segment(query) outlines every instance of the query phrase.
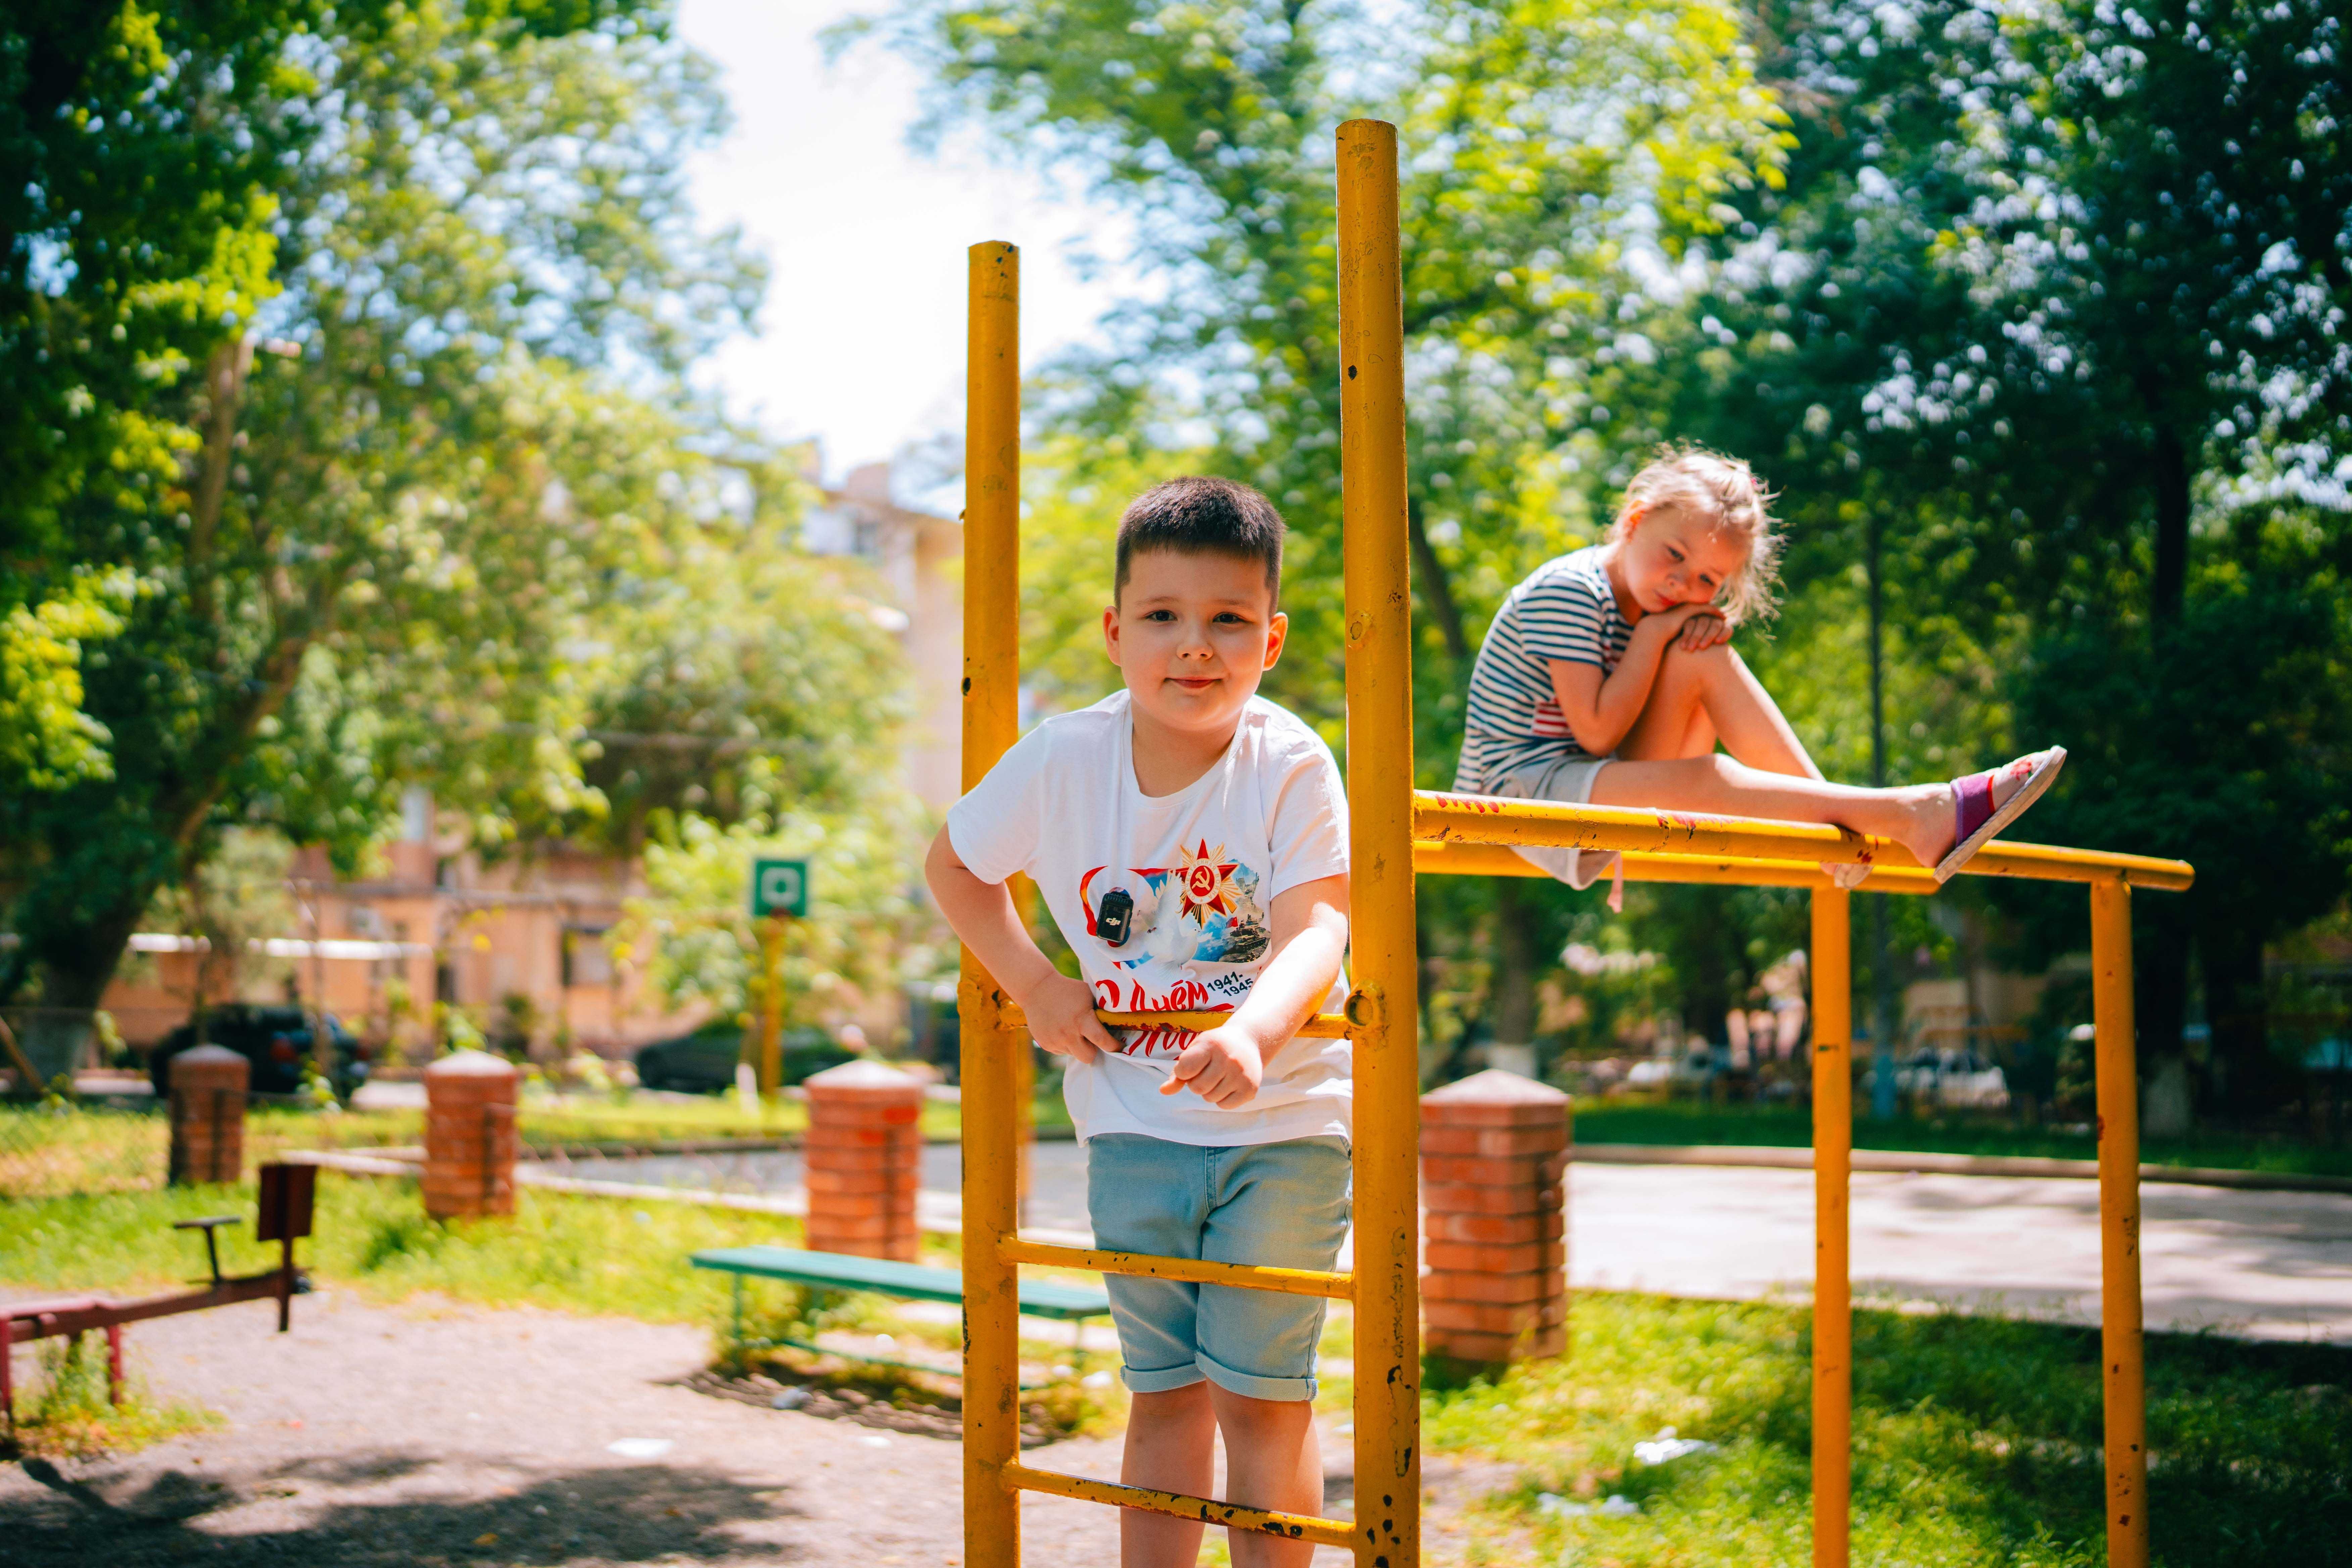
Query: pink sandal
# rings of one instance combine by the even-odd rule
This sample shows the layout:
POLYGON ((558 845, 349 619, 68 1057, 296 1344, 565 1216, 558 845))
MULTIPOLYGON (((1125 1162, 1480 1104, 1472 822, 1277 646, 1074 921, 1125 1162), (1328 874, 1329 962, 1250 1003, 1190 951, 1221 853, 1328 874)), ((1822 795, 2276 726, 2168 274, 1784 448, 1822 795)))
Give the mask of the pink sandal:
POLYGON ((2015 820, 2045 792, 2063 766, 2066 754, 2063 747, 2053 747, 2019 758, 1999 769, 1971 774, 1951 781, 1956 821, 1956 843, 1932 871, 1939 885, 1948 880, 1998 833, 2015 820), (1996 808, 1993 804, 1996 779, 2021 776, 2022 782, 2007 801, 1996 808))

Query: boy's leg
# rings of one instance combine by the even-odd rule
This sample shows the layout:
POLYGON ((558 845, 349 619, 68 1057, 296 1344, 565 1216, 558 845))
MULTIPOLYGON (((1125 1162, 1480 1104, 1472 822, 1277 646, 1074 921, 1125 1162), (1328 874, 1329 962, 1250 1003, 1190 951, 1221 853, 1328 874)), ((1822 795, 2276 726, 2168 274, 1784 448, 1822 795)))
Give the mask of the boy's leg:
MULTIPOLYGON (((1254 1398, 1212 1384, 1207 1385, 1225 1447, 1228 1474, 1224 1500, 1273 1510, 1312 1515, 1323 1513, 1323 1474, 1311 1399, 1278 1401, 1254 1398)), ((1313 1542, 1289 1541, 1249 1531, 1229 1531, 1229 1550, 1234 1568, 1306 1568, 1315 1553, 1313 1542)))
MULTIPOLYGON (((1120 1341, 1123 1379, 1133 1394, 1120 1475, 1129 1484, 1205 1497, 1213 1478, 1214 1415, 1197 1360, 1197 1285, 1114 1275, 1105 1280, 1120 1341)), ((1087 1142, 1089 1218, 1099 1247, 1160 1257, 1199 1258, 1207 1199, 1206 1165, 1212 1152, 1132 1133, 1098 1136, 1087 1142)), ((1196 1521, 1130 1509, 1119 1517, 1122 1568, 1192 1568, 1204 1528, 1196 1521)))
MULTIPOLYGON (((1208 1383, 1198 1382, 1171 1391, 1133 1394, 1121 1467, 1121 1479, 1129 1484, 1197 1497, 1208 1497, 1213 1483, 1213 1447, 1217 1421, 1208 1383)), ((1135 1510, 1122 1510, 1120 1516, 1121 1568, 1194 1568, 1205 1527, 1200 1521, 1135 1510)))
MULTIPOLYGON (((1228 1459, 1224 1500, 1284 1511, 1322 1513, 1321 1464, 1312 1421, 1316 1352, 1328 1310, 1323 1299, 1204 1285, 1199 1296, 1198 1341, 1228 1459)), ((1332 1268, 1347 1231, 1351 1173, 1347 1144, 1339 1138, 1318 1138, 1217 1150, 1201 1256, 1225 1261, 1314 1269, 1332 1268)), ((1235 1568, 1305 1568, 1313 1556, 1313 1544, 1232 1531, 1229 1545, 1235 1568)))

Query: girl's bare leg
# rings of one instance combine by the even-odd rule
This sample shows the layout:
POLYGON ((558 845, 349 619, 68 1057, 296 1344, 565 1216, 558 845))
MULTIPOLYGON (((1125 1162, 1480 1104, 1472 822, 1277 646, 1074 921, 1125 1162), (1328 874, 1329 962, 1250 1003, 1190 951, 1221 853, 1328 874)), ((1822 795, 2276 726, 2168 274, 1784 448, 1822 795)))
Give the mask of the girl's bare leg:
POLYGON ((1663 660, 1647 705, 1616 753, 1627 761, 1656 761, 1706 756, 1719 741, 1737 760, 1765 772, 1819 780, 1823 777, 1772 698, 1729 645, 1718 645, 1697 653, 1672 647, 1663 660))
POLYGON ((1769 695, 1727 645, 1696 654, 1672 649, 1662 665, 1649 702, 1612 763, 1596 775, 1591 798, 1595 805, 1647 806, 1837 826, 1902 843, 1923 866, 1933 866, 1956 841, 1951 792, 1944 784, 1878 791, 1826 783, 1769 695), (1713 752, 1718 736, 1732 755, 1713 752))

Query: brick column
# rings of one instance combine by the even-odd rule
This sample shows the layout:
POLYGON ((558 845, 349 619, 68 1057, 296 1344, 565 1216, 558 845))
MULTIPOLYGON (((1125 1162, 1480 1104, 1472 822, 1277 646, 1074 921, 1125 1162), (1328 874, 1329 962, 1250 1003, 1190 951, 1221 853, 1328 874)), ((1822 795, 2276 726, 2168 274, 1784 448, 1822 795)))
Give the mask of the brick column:
POLYGON ((243 1055, 216 1045, 205 1045, 173 1057, 169 1062, 171 1130, 169 1176, 170 1184, 234 1184, 242 1180, 243 1130, 251 1065, 243 1055))
POLYGON ((1432 1092, 1423 1098, 1421 1143, 1427 1273, 1422 1283, 1428 1350, 1466 1361, 1500 1362, 1559 1354, 1566 1347, 1564 1177, 1570 1142, 1569 1095, 1510 1072, 1491 1069, 1432 1092))
POLYGON ((519 1144, 516 1114, 520 1073, 512 1064, 483 1052, 467 1050, 443 1057, 428 1066, 424 1075, 427 1097, 423 1186, 425 1212, 434 1218, 512 1214, 515 1204, 514 1166, 519 1144))
POLYGON ((806 1079, 811 1124, 806 1145, 807 1244, 810 1249, 912 1261, 918 1254, 917 1204, 923 1142, 919 1121, 924 1086, 912 1077, 877 1061, 861 1059, 832 1068, 806 1079))

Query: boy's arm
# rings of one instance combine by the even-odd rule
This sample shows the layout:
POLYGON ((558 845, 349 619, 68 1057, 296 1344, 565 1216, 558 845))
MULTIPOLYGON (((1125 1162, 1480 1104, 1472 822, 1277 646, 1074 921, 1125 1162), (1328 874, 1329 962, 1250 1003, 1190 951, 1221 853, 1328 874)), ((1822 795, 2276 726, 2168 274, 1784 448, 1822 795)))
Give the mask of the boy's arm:
POLYGON ((1117 1042, 1095 1016, 1093 992, 1084 982, 1061 974, 1024 929, 1004 884, 984 882, 961 862, 943 826, 927 854, 924 875, 937 902, 956 934, 1023 1011, 1031 1035, 1048 1051, 1092 1061, 1099 1050, 1118 1050, 1117 1042))
POLYGON ((1177 1058, 1171 1079, 1160 1091, 1171 1095, 1189 1087, 1213 1105, 1229 1108, 1247 1103, 1258 1091, 1266 1060, 1319 1010, 1340 972, 1348 939, 1349 882, 1344 874, 1299 884, 1274 897, 1269 913, 1273 957, 1229 1022, 1198 1036, 1177 1058))
MULTIPOLYGON (((1686 605, 1643 617, 1633 627, 1624 653, 1614 670, 1605 674, 1599 665, 1576 660, 1547 659, 1554 693, 1569 729, 1585 752, 1595 757, 1607 757, 1632 730, 1648 702, 1663 657, 1691 621, 1706 619, 1722 626, 1721 611, 1708 605, 1686 605)), ((1721 639, 1711 636, 1701 646, 1721 639)))

